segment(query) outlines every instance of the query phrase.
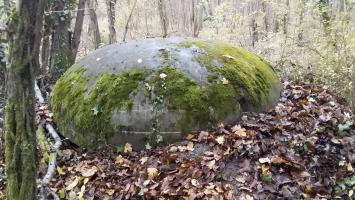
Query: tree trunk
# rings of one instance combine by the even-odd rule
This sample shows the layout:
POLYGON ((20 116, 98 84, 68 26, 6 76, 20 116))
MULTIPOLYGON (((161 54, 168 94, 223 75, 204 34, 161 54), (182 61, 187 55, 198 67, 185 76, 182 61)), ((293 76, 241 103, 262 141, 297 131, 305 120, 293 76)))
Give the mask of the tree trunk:
POLYGON ((8 15, 9 17, 11 5, 10 0, 3 0, 3 9, 7 17, 8 15))
POLYGON ((254 18, 252 18, 250 23, 251 33, 252 47, 255 47, 255 45, 258 40, 257 22, 256 21, 254 18))
MULTIPOLYGON (((5 92, 6 84, 6 57, 5 52, 7 40, 6 35, 6 27, 1 24, 0 27, 0 144, 3 144, 3 125, 4 113, 6 94, 6 90, 5 92)), ((10 4, 9 0, 3 0, 3 10, 7 18, 9 16, 10 4)), ((0 145, 0 152, 3 152, 3 147, 4 146, 0 145)), ((0 153, 0 158, 2 158, 3 153, 0 153)))
POLYGON ((109 44, 115 43, 117 41, 116 37, 115 22, 115 17, 116 19, 115 13, 115 9, 116 1, 118 0, 106 0, 107 10, 108 19, 109 27, 109 44))
POLYGON ((50 67, 51 57, 51 38, 53 22, 50 12, 51 12, 53 3, 52 2, 48 2, 45 6, 45 9, 44 14, 45 12, 44 19, 43 32, 42 39, 41 58, 41 64, 40 73, 43 75, 47 74, 50 67))
POLYGON ((318 7, 321 17, 321 21, 323 25, 324 31, 327 35, 329 33, 330 23, 331 17, 329 9, 329 0, 319 0, 318 3, 318 7))
POLYGON ((135 0, 135 1, 128 17, 128 18, 126 22, 125 29, 123 37, 123 42, 127 41, 126 40, 127 35, 129 28, 129 24, 131 20, 133 13, 134 10, 136 6, 137 0, 135 0))
POLYGON ((269 31, 269 24, 268 15, 267 8, 267 4, 266 0, 263 0, 262 3, 262 9, 264 16, 263 18, 265 31, 265 35, 267 36, 269 31))
POLYGON ((7 73, 7 98, 5 122, 5 157, 6 163, 7 185, 6 197, 10 200, 32 200, 36 199, 36 142, 35 127, 34 90, 35 72, 39 66, 34 65, 39 53, 38 48, 40 41, 40 28, 42 27, 43 7, 44 0, 18 0, 16 10, 14 10, 8 26, 9 44, 10 53, 9 58, 9 67, 7 73))
POLYGON ((167 37, 168 33, 168 21, 166 9, 166 5, 164 1, 162 0, 158 0, 158 7, 160 18, 160 20, 162 28, 163 34, 163 38, 167 37))
MULTIPOLYGON (((0 39, 0 142, 2 141, 3 131, 2 133, 3 125, 4 108, 5 98, 5 76, 6 71, 5 52, 5 45, 2 40, 3 39, 2 36, 6 34, 2 31, 0 31, 1 34, 0 39)), ((2 153, 2 149, 0 144, 0 150, 2 153)))
POLYGON ((288 33, 288 26, 290 15, 290 0, 286 0, 286 10, 283 17, 283 32, 286 36, 288 33))
POLYGON ((93 37, 94 39, 94 43, 95 49, 99 48, 99 47, 101 43, 101 38, 98 23, 97 16, 95 11, 96 5, 96 0, 88 0, 87 2, 88 4, 90 20, 90 29, 92 32, 93 37))
POLYGON ((85 1, 87 0, 79 0, 77 11, 76 19, 73 36, 71 43, 72 57, 75 60, 78 50, 80 42, 82 30, 84 18, 85 5, 85 1))
POLYGON ((70 43, 71 39, 69 30, 70 26, 70 6, 69 1, 65 0, 55 0, 54 2, 52 15, 54 18, 54 24, 52 38, 51 54, 52 58, 51 57, 50 73, 51 77, 50 78, 50 83, 53 85, 66 70, 68 68, 72 65, 74 61, 70 47, 71 47, 70 43))
POLYGON ((193 8, 193 35, 191 36, 196 37, 198 37, 201 29, 202 29, 202 21, 203 9, 199 2, 196 6, 195 0, 193 0, 193 5, 194 3, 192 10, 193 8))

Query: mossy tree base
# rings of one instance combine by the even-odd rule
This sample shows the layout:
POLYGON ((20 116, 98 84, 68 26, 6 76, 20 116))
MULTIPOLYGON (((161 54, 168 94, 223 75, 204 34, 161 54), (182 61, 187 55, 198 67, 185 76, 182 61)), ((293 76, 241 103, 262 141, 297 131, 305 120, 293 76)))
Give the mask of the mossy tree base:
POLYGON ((34 85, 35 66, 38 50, 36 38, 39 38, 40 32, 34 32, 41 24, 43 13, 43 5, 36 0, 18 1, 18 8, 14 8, 10 17, 8 29, 9 37, 9 57, 10 65, 7 72, 7 99, 5 115, 5 154, 7 182, 6 197, 10 200, 32 200, 36 199, 36 187, 37 189, 36 177, 37 173, 36 168, 36 136, 35 132, 34 85))

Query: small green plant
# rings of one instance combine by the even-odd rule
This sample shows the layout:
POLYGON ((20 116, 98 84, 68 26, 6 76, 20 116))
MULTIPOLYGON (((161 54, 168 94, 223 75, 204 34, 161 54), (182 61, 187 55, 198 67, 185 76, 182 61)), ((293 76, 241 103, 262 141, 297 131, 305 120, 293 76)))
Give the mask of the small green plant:
MULTIPOLYGON (((145 85, 147 90, 149 94, 149 99, 151 100, 153 116, 154 116, 152 120, 151 134, 148 139, 148 143, 146 144, 146 148, 149 149, 151 148, 151 144, 156 145, 164 141, 160 131, 161 127, 161 121, 160 119, 164 109, 164 97, 163 93, 158 95, 153 92, 155 88, 146 83, 145 85)), ((165 79, 167 75, 163 73, 162 72, 159 76, 160 78, 157 83, 156 86, 161 87, 158 89, 162 90, 161 89, 165 90, 166 88, 165 79)))

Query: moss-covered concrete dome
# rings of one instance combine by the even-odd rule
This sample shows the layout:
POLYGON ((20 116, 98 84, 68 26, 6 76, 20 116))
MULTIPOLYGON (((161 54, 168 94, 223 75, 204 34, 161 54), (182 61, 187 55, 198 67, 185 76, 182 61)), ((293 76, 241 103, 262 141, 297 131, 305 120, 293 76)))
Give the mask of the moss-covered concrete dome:
POLYGON ((61 133, 80 146, 93 149, 109 144, 122 145, 127 142, 133 144, 133 148, 142 148, 148 143, 152 144, 162 137, 165 142, 177 141, 186 133, 200 130, 221 122, 226 123, 232 123, 238 120, 242 111, 264 111, 275 105, 278 100, 281 88, 281 84, 272 68, 265 60, 247 51, 224 43, 186 38, 170 38, 168 39, 150 39, 122 44, 113 44, 97 50, 88 55, 68 70, 55 85, 51 97, 51 105, 55 119, 61 133))

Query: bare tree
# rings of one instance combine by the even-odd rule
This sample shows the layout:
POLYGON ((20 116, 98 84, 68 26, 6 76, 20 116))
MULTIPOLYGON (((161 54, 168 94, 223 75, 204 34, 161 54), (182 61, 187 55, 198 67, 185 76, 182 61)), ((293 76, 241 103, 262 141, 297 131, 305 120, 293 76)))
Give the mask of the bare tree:
POLYGON ((255 18, 253 17, 250 22, 251 34, 251 41, 252 47, 255 47, 255 45, 258 40, 257 22, 255 18))
POLYGON ((77 11, 76 20, 75 24, 74 31, 71 43, 71 47, 72 55, 73 59, 75 59, 77 54, 80 42, 82 30, 84 18, 85 5, 85 1, 87 0, 79 0, 77 11))
POLYGON ((99 48, 99 47, 101 43, 101 38, 98 23, 97 16, 95 10, 97 2, 96 0, 89 0, 87 1, 89 10, 90 22, 89 29, 91 33, 92 34, 94 39, 94 43, 95 49, 99 48))
POLYGON ((265 35, 267 35, 269 31, 269 25, 270 27, 269 23, 268 14, 267 6, 267 2, 266 0, 262 0, 262 11, 264 16, 263 18, 265 31, 265 35))
POLYGON ((45 74, 47 74, 47 70, 49 66, 51 55, 50 47, 51 43, 50 40, 52 32, 52 19, 50 14, 51 6, 53 4, 48 3, 47 4, 45 7, 44 24, 43 29, 41 53, 41 66, 40 73, 44 75, 45 74))
POLYGON ((106 0, 107 12, 109 27, 109 43, 111 44, 116 42, 117 41, 116 37, 115 22, 116 15, 115 10, 115 8, 117 0, 106 0))
POLYGON ((76 56, 80 42, 82 30, 84 16, 85 4, 85 0, 79 0, 77 8, 76 22, 74 28, 74 33, 70 32, 71 12, 71 6, 70 1, 64 0, 55 0, 53 3, 53 9, 50 13, 54 16, 54 20, 50 22, 52 22, 52 36, 50 66, 50 83, 54 84, 59 78, 75 61, 76 56))
POLYGON ((283 32, 286 36, 288 32, 288 25, 290 17, 290 0, 286 0, 285 2, 286 8, 283 18, 283 32))
POLYGON ((158 0, 158 7, 160 18, 161 25, 163 32, 163 38, 167 37, 168 33, 168 20, 166 8, 166 4, 165 4, 164 0, 158 0))
POLYGON ((329 6, 329 0, 319 0, 318 3, 318 7, 321 17, 321 21, 322 23, 326 34, 329 33, 329 30, 331 18, 329 6))
POLYGON ((40 30, 42 27, 42 21, 44 6, 44 0, 18 0, 16 8, 12 12, 8 27, 9 50, 9 67, 7 73, 7 98, 5 122, 5 153, 7 181, 7 189, 6 193, 7 199, 20 200, 32 200, 36 199, 36 143, 35 127, 34 90, 35 72, 40 66, 36 65, 38 57, 40 40, 40 30))
POLYGON ((191 0, 191 6, 192 13, 191 18, 192 36, 194 37, 198 37, 199 33, 202 28, 202 20, 203 10, 200 4, 195 2, 199 0, 191 0))
POLYGON ((53 3, 53 7, 52 14, 54 18, 53 23, 53 29, 51 51, 50 76, 50 83, 55 83, 59 78, 66 70, 66 69, 70 67, 74 61, 72 54, 70 40, 71 42, 70 23, 71 18, 70 11, 70 2, 66 0, 55 0, 53 3))
POLYGON ((126 22, 125 29, 123 37, 123 42, 127 41, 126 40, 127 34, 129 29, 129 25, 131 21, 134 9, 135 9, 137 2, 137 0, 135 0, 133 5, 130 11, 128 18, 126 22))

